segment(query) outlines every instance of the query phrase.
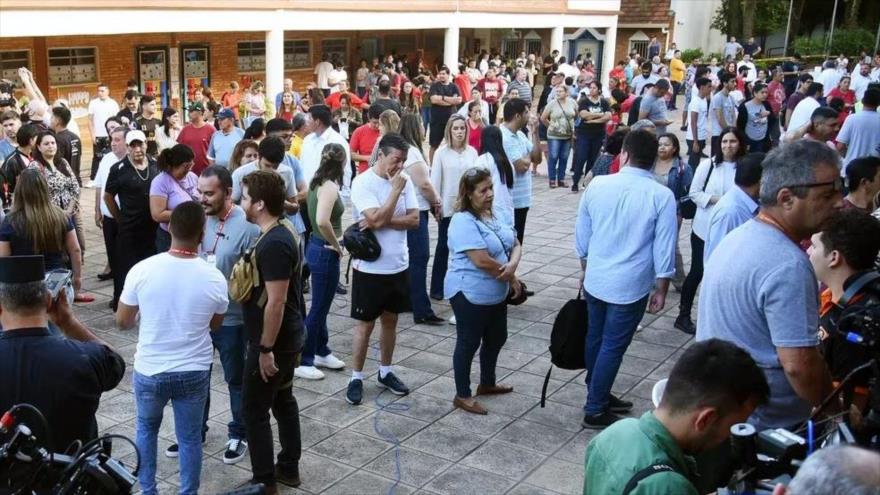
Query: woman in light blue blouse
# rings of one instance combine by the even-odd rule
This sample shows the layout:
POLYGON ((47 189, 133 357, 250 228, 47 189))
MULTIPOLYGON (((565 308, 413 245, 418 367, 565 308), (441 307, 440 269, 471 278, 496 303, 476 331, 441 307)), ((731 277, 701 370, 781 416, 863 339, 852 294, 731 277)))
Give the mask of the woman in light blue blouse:
POLYGON ((510 291, 517 297, 522 287, 515 274, 521 255, 521 247, 511 226, 495 220, 491 211, 494 197, 492 176, 487 169, 475 167, 465 170, 460 179, 456 210, 450 221, 448 240, 450 256, 449 266, 444 282, 445 296, 451 303, 456 319, 457 338, 453 358, 456 387, 454 406, 475 414, 487 414, 487 410, 472 397, 470 383, 471 364, 476 351, 480 348, 480 383, 477 388, 477 395, 501 394, 511 392, 513 387, 496 384, 495 367, 499 353, 507 338, 507 296, 510 291))

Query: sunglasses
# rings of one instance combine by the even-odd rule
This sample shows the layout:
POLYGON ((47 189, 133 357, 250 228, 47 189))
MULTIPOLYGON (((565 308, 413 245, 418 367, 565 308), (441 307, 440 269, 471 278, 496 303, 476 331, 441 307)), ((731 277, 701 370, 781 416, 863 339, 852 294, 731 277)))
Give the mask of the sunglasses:
POLYGON ((832 186, 833 190, 837 192, 842 192, 844 189, 844 178, 839 177, 831 181, 817 183, 799 184, 785 186, 790 189, 799 188, 807 188, 807 189, 826 186, 832 186))

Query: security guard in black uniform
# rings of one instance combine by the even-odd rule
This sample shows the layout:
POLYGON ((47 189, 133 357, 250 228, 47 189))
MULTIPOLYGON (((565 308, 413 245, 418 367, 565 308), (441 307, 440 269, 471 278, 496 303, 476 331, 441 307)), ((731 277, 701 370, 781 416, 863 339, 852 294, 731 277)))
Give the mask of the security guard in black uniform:
MULTIPOLYGON (((51 433, 51 445, 43 445, 52 452, 64 452, 76 439, 85 442, 97 436, 96 412, 101 394, 116 387, 123 377, 125 366, 123 358, 107 344, 98 338, 75 318, 63 290, 57 300, 52 300, 44 282, 44 262, 42 256, 13 256, 0 258, 0 383, 0 415, 16 404, 28 403, 40 410, 47 420, 51 433), (66 338, 51 336, 46 326, 50 318, 62 331, 66 338)), ((35 419, 27 424, 39 436, 40 424, 35 419)))

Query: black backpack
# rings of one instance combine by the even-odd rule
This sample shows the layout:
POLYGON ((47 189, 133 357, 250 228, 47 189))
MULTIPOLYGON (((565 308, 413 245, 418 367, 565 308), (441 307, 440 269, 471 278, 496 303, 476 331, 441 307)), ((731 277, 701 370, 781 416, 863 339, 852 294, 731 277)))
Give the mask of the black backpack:
MULTIPOLYGON (((586 367, 584 359, 585 341, 587 333, 588 312, 587 303, 580 290, 576 299, 569 300, 561 309, 555 319, 551 334, 551 342, 549 347, 552 365, 560 368, 571 370, 580 370, 586 367)), ((552 369, 551 365, 546 375, 543 383, 541 397, 541 408, 545 407, 546 394, 552 369)))

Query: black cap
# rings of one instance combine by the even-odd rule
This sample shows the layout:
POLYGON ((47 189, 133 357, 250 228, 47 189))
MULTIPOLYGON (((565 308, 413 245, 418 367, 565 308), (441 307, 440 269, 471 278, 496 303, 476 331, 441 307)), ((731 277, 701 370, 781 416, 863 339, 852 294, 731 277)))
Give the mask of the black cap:
POLYGON ((29 256, 16 256, 0 257, 0 283, 28 283, 32 282, 43 281, 45 277, 45 272, 44 257, 41 255, 31 255, 29 256))

